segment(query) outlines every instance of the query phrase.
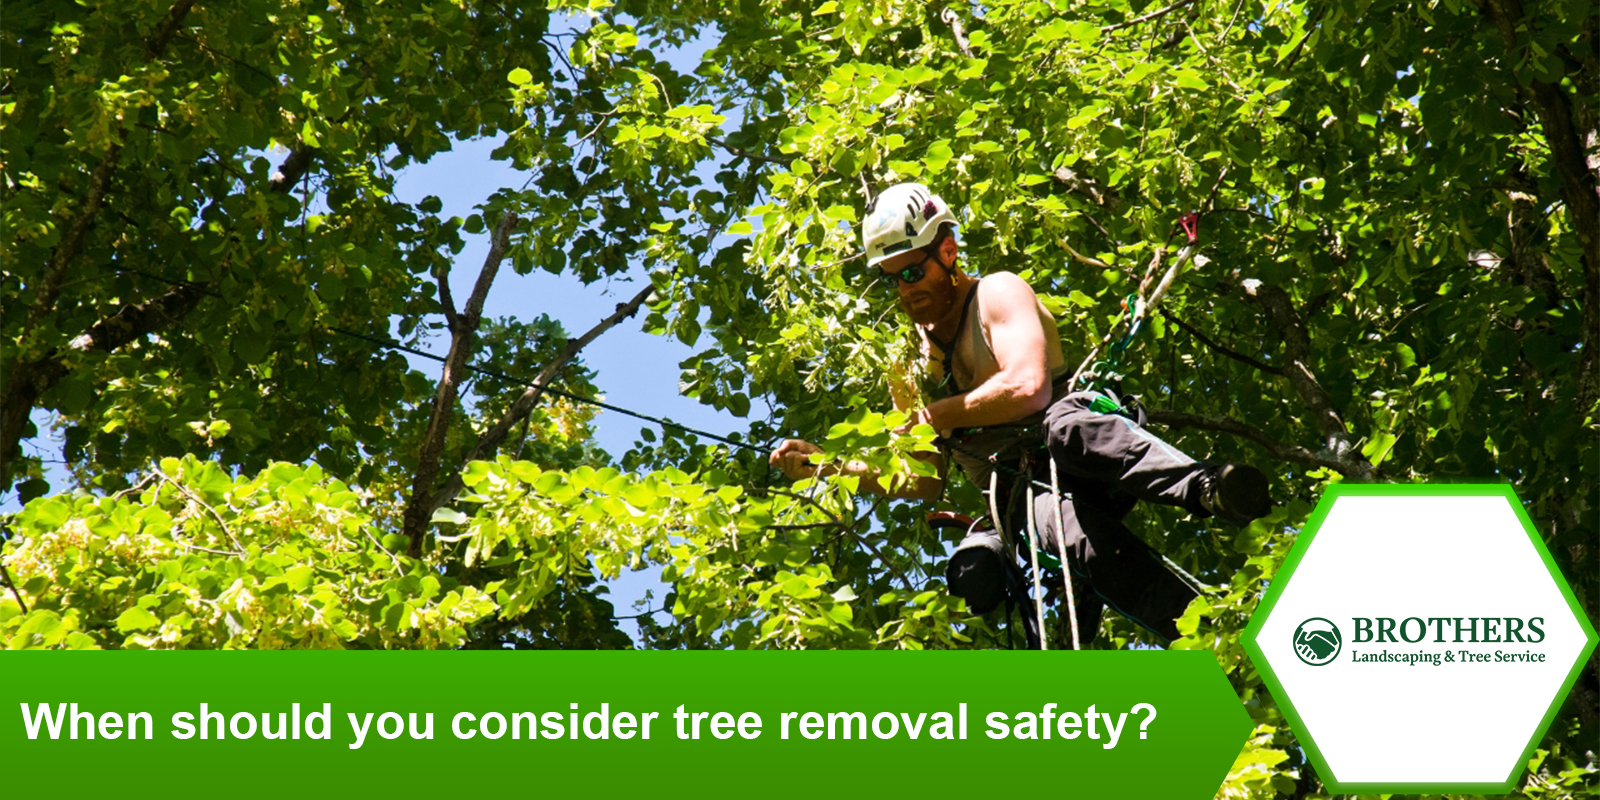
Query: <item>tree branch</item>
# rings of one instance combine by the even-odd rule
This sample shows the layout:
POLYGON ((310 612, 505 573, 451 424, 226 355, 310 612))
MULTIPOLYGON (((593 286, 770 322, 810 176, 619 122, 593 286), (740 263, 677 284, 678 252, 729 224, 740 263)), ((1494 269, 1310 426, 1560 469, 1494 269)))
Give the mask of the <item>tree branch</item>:
POLYGON ((75 338, 64 348, 54 348, 39 358, 19 363, 6 378, 3 400, 0 404, 0 464, 0 487, 9 488, 13 483, 17 459, 20 455, 20 441, 39 398, 70 372, 68 358, 72 351, 85 352, 93 350, 110 352, 148 334, 165 328, 191 311, 205 295, 204 289, 192 284, 175 288, 152 300, 125 306, 112 315, 96 323, 86 332, 75 338))
MULTIPOLYGON (((538 403, 549 385, 583 348, 607 331, 636 313, 654 291, 654 285, 646 287, 628 301, 617 305, 616 311, 578 338, 570 340, 560 353, 541 370, 532 383, 489 430, 485 431, 463 461, 482 460, 499 447, 516 423, 528 415, 538 403)), ((451 502, 464 487, 460 474, 456 473, 449 478, 427 505, 427 515, 451 502)), ((411 548, 420 548, 419 538, 412 538, 411 548)))
POLYGON ((1378 477, 1378 471, 1367 461, 1347 457, 1335 458, 1295 445, 1288 445, 1278 441, 1260 429, 1229 417, 1201 415, 1162 409, 1146 409, 1148 420, 1175 430, 1187 428, 1230 434, 1259 444, 1275 460, 1309 466, 1335 469, 1345 475, 1365 478, 1378 477))
POLYGON ((235 536, 220 514, 215 508, 205 502, 201 497, 188 487, 157 469, 153 474, 163 481, 172 486, 188 499, 208 512, 235 548, 235 553, 241 556, 246 549, 235 536))
MULTIPOLYGON (((470 451, 462 460, 462 466, 474 460, 481 460, 499 447, 516 423, 529 414, 558 375, 587 345, 625 319, 631 318, 655 291, 653 284, 644 288, 628 301, 617 305, 615 312, 576 339, 571 339, 558 355, 544 366, 531 384, 491 428, 483 433, 470 451)), ((432 512, 452 501, 465 486, 460 473, 457 469, 426 504, 418 504, 420 482, 414 484, 412 507, 407 510, 408 518, 414 508, 423 516, 410 542, 409 555, 420 557, 421 532, 432 512)), ((474 328, 481 305, 481 297, 476 305, 470 300, 466 312, 474 328)), ((718 231, 709 229, 702 243, 707 249, 718 231)), ((750 192, 757 174, 752 169, 746 182, 745 193, 750 192)), ((725 228, 733 217, 735 206, 731 206, 729 213, 720 225, 725 228)))
POLYGON ((122 143, 116 142, 109 147, 104 157, 90 177, 87 191, 77 213, 69 223, 65 234, 56 246, 29 311, 24 328, 24 336, 35 329, 41 320, 55 308, 67 271, 77 256, 101 206, 121 151, 122 143))
MULTIPOLYGON (((767 487, 764 491, 802 501, 816 508, 831 520, 831 524, 842 534, 848 534, 864 547, 875 557, 894 575, 899 579, 908 592, 915 592, 914 584, 874 545, 862 535, 856 532, 855 528, 861 520, 854 520, 850 523, 845 522, 814 498, 793 492, 767 487)), ((880 496, 863 516, 862 520, 869 515, 887 498, 880 496)))
POLYGON ((1253 358, 1238 352, 1209 338, 1203 333, 1163 308, 1160 312, 1164 318, 1172 322, 1189 334, 1199 340, 1210 349, 1218 353, 1246 364, 1260 371, 1280 377, 1284 375, 1283 369, 1265 364, 1253 358))
POLYGON ((1119 200, 1114 189, 1102 185, 1091 176, 1083 176, 1068 168, 1062 167, 1054 171, 1051 176, 1057 182, 1066 187, 1069 191, 1083 195, 1102 208, 1115 213, 1119 204, 1119 200))
POLYGON ((288 156, 269 179, 268 184, 269 191, 277 193, 289 193, 308 170, 316 149, 307 146, 302 142, 298 142, 290 151, 288 156))
POLYGON ((1284 370, 1297 392, 1312 414, 1316 425, 1325 437, 1327 449, 1341 460, 1351 447, 1346 425, 1334 407, 1332 400, 1321 386, 1310 366, 1312 357, 1309 337, 1302 319, 1294 308, 1290 297, 1282 288, 1255 280, 1246 280, 1242 284, 1246 294, 1264 311, 1284 342, 1288 364, 1284 370))
POLYGON ((1099 29, 1102 33, 1114 31, 1138 25, 1161 17, 1192 4, 1196 0, 1181 0, 1163 8, 1123 22, 1104 26, 1099 29))
POLYGON ((161 55, 172 38, 181 27, 183 21, 193 4, 195 0, 177 0, 167 13, 150 38, 147 42, 147 53, 149 60, 154 60, 161 55))
POLYGON ((731 146, 721 139, 708 134, 705 137, 707 141, 722 148, 729 153, 737 157, 741 157, 754 161, 778 164, 788 164, 798 159, 799 155, 779 156, 767 156, 742 150, 731 146))
MULTIPOLYGON (((66 274, 82 248, 84 240, 102 205, 120 156, 123 144, 120 136, 107 149, 100 163, 91 174, 84 198, 75 215, 65 227, 66 231, 54 250, 29 311, 24 328, 25 338, 54 307, 66 274)), ((158 58, 182 23, 195 0, 178 0, 170 9, 147 42, 147 61, 158 58)))
POLYGON ((435 398, 429 423, 425 433, 409 501, 403 515, 403 534, 411 538, 407 555, 420 558, 423 535, 436 506, 430 503, 444 445, 475 334, 480 324, 482 307, 508 249, 509 238, 518 220, 516 214, 507 211, 502 217, 492 237, 490 250, 458 325, 452 327, 452 340, 435 398))
MULTIPOLYGON (((28 613, 28 608, 4 563, 4 559, 0 559, 0 579, 3 579, 5 586, 9 588, 24 615, 28 613)), ((10 539, 11 533, 9 530, 4 530, 4 536, 0 536, 0 544, 10 539)))
POLYGON ((460 326, 460 322, 450 286, 451 259, 444 259, 435 277, 438 287, 440 304, 447 323, 447 327, 453 334, 460 326))

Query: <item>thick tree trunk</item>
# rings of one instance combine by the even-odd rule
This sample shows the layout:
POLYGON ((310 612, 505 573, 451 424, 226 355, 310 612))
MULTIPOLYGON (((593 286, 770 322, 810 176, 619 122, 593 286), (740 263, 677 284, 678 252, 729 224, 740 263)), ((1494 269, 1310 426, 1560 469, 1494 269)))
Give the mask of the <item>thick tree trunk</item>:
MULTIPOLYGON (((1583 342, 1579 368, 1579 396, 1580 412, 1595 400, 1600 390, 1600 314, 1600 190, 1585 147, 1595 131, 1583 131, 1575 118, 1572 98, 1557 84, 1534 80, 1519 89, 1538 117, 1560 185, 1567 216, 1580 240, 1585 283, 1582 306, 1583 342)), ((1520 0, 1482 0, 1481 10, 1496 25, 1512 64, 1520 58, 1516 53, 1523 45, 1519 30, 1536 23, 1528 18, 1520 0)), ((1581 75, 1573 75, 1575 86, 1588 85, 1581 75)))

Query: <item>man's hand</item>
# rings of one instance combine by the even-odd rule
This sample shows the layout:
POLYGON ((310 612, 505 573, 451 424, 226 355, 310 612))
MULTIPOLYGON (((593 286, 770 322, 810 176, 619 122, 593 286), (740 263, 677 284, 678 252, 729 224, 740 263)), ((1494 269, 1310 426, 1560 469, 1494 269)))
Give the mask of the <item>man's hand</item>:
POLYGON ((810 454, 820 452, 820 448, 806 441, 790 439, 781 444, 769 455, 769 464, 780 469, 790 480, 798 480, 811 477, 815 474, 816 466, 809 461, 810 454))
MULTIPOLYGON (((845 464, 831 463, 826 466, 826 475, 842 474, 861 478, 860 488, 868 493, 905 499, 932 501, 940 495, 943 478, 921 476, 891 493, 880 483, 878 472, 860 461, 851 461, 845 464)), ((790 439, 783 442, 769 457, 769 464, 780 469, 791 481, 815 477, 818 473, 817 465, 810 463, 809 455, 823 451, 819 447, 806 441, 790 439)), ((937 453, 914 453, 913 457, 934 465, 935 471, 942 469, 942 461, 937 453)))

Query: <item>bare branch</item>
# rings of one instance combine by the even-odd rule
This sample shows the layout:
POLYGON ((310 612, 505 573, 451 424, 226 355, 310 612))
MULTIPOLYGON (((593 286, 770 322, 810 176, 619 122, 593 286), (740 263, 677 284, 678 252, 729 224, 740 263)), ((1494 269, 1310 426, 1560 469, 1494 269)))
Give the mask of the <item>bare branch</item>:
POLYGON ((287 193, 293 190, 309 168, 315 149, 298 142, 291 150, 276 172, 268 179, 268 190, 276 193, 287 193))
MULTIPOLYGON (((482 459, 497 449, 518 421, 527 416, 538 403, 549 385, 583 348, 607 331, 634 315, 654 291, 654 285, 646 287, 628 301, 617 305, 616 311, 578 338, 569 340, 563 350, 542 369, 532 383, 491 428, 483 433, 464 459, 464 463, 482 459)), ((428 515, 452 501, 465 486, 459 474, 452 475, 427 505, 428 515)), ((419 536, 412 539, 413 557, 420 555, 419 536)))
POLYGON ((1196 0, 1181 0, 1163 8, 1123 22, 1104 26, 1099 29, 1102 33, 1114 31, 1138 25, 1158 18, 1185 7, 1193 4, 1196 0))
POLYGON ((460 324, 450 285, 450 279, 451 263, 450 259, 443 259, 436 276, 441 307, 446 320, 448 329, 453 333, 458 329, 460 324))
POLYGON ((1268 365, 1212 340, 1203 333, 1165 309, 1161 309, 1162 316, 1199 340, 1210 349, 1223 355, 1246 364, 1260 371, 1281 377, 1285 374, 1282 369, 1268 365))
POLYGON ((1063 237, 1061 244, 1075 260, 1102 269, 1111 269, 1110 265, 1100 260, 1083 254, 1078 251, 1063 237))
POLYGON ((731 146, 721 139, 708 134, 705 137, 707 141, 722 148, 729 153, 737 157, 741 157, 754 161, 779 164, 788 164, 798 159, 799 155, 777 156, 767 156, 742 150, 731 146))
POLYGON ((465 308, 452 331, 452 340, 437 390, 429 423, 425 433, 410 497, 403 518, 403 534, 411 538, 407 555, 420 558, 423 535, 432 513, 437 506, 429 503, 440 466, 440 459, 459 392, 459 384, 465 372, 473 338, 480 324, 483 305, 508 249, 510 235, 518 221, 516 213, 505 212, 492 237, 490 250, 465 308))
POLYGON ((514 213, 508 212, 503 215, 492 239, 490 251, 486 258, 484 267, 480 274, 463 312, 466 324, 475 329, 479 325, 482 309, 486 301, 486 297, 509 247, 509 236, 519 220, 514 213))
POLYGON ((168 476, 160 470, 156 470, 153 474, 163 481, 171 485, 191 501, 207 511, 217 523, 223 532, 236 548, 234 555, 242 556, 245 549, 229 528, 219 513, 188 487, 168 476))
POLYGON ((1148 421, 1176 430, 1187 428, 1230 434, 1257 443, 1275 460, 1317 467, 1334 469, 1348 476, 1364 478, 1378 477, 1380 473, 1367 462, 1353 457, 1333 458, 1326 454, 1312 451, 1300 446, 1284 444, 1256 427, 1225 416, 1207 416, 1162 409, 1146 409, 1148 421))

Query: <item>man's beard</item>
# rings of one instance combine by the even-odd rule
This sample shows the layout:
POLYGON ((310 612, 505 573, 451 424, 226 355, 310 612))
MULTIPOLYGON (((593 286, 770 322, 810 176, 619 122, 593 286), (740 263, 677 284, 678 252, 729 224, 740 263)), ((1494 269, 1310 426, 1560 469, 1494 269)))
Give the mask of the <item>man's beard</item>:
POLYGON ((952 287, 946 282, 941 282, 929 290, 906 297, 901 297, 898 302, 900 309, 915 323, 921 325, 930 325, 937 322, 947 314, 953 301, 952 296, 952 287), (912 300, 918 301, 914 306, 912 300))

